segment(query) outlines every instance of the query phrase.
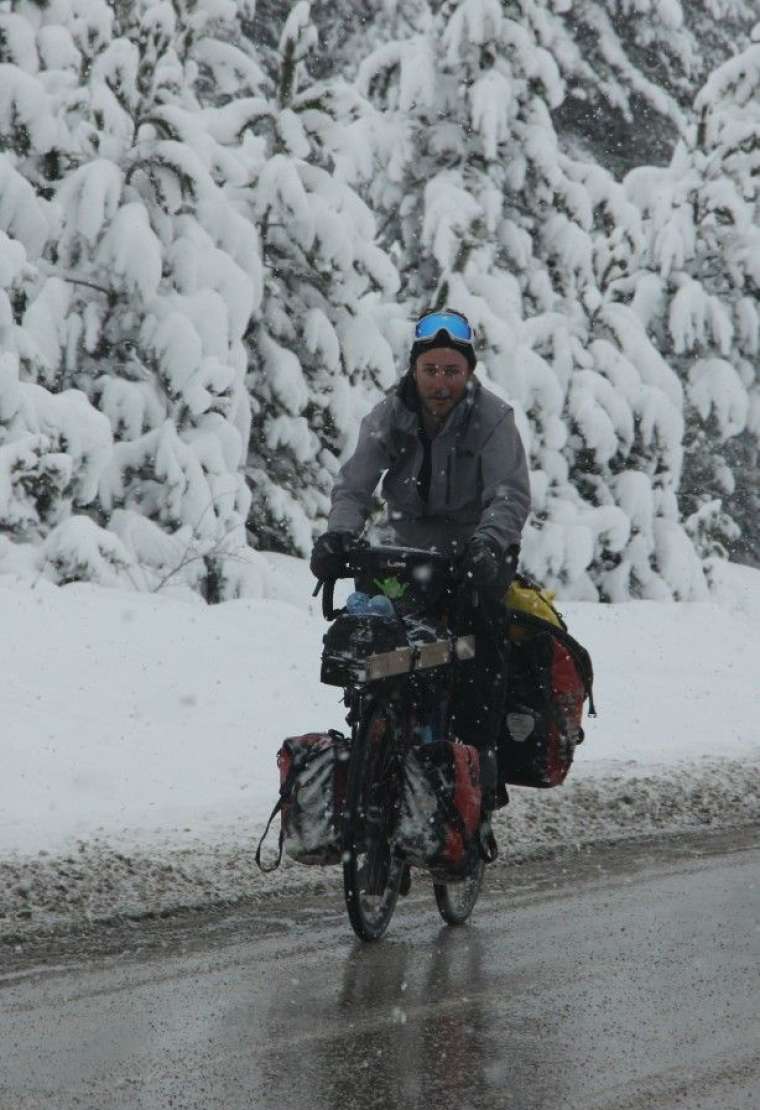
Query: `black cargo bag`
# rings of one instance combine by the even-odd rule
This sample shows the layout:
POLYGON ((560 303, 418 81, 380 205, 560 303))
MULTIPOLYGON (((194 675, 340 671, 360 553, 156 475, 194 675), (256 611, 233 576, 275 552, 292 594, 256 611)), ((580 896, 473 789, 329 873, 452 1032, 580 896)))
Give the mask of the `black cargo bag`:
POLYGON ((278 752, 277 761, 280 773, 280 797, 272 812, 256 852, 256 864, 265 872, 275 870, 280 864, 283 851, 293 860, 302 864, 331 865, 339 863, 342 855, 341 834, 342 813, 345 801, 350 741, 339 732, 332 730, 325 733, 311 733, 286 739, 278 752), (261 850, 276 813, 282 814, 278 855, 273 865, 265 866, 261 860, 261 850))
POLYGON ((404 764, 399 817, 393 840, 394 850, 403 856, 409 864, 430 870, 435 878, 447 882, 464 879, 473 872, 479 861, 478 832, 481 810, 481 794, 478 750, 472 746, 446 741, 439 741, 414 747, 407 753, 404 764))
POLYGON ((325 684, 346 687, 365 680, 364 670, 367 657, 374 654, 388 652, 408 645, 405 627, 398 618, 375 615, 353 615, 344 612, 332 623, 323 637, 323 648, 321 664, 321 682, 325 684))
POLYGON ((589 654, 567 631, 530 614, 509 609, 508 641, 509 651, 506 710, 498 745, 499 781, 516 785, 547 788, 563 783, 572 764, 576 746, 583 741, 582 716, 584 703, 588 698, 590 715, 595 715, 593 699, 593 669, 589 654))

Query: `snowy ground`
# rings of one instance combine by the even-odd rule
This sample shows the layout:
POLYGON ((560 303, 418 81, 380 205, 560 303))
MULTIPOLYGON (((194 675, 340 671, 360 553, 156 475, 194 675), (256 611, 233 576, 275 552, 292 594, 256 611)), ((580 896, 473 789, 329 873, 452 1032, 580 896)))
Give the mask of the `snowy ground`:
MULTIPOLYGON (((60 588, 0 576, 3 774, 0 778, 0 938, 23 930, 233 899, 279 889, 285 884, 336 883, 334 871, 291 865, 273 878, 260 877, 252 862, 252 847, 278 792, 275 753, 283 736, 343 724, 337 691, 319 685, 319 654, 324 626, 305 563, 272 556, 268 599, 207 607, 195 598, 119 592, 81 585, 60 588)), ((516 789, 499 829, 510 858, 556 846, 685 827, 760 822, 760 571, 723 568, 717 601, 707 604, 566 605, 563 609, 574 634, 589 647, 595 663, 599 718, 591 720, 568 785, 547 793, 516 789)))

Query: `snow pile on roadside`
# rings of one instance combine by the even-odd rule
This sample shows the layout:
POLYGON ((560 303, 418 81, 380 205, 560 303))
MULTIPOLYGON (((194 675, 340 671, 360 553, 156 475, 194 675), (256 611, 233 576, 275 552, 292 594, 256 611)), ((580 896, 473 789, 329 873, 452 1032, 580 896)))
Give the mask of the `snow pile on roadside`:
MULTIPOLYGON (((271 598, 206 607, 194 599, 113 592, 80 585, 60 589, 1 578, 4 773, 0 781, 0 937, 24 929, 226 901, 297 885, 316 886, 338 882, 334 871, 290 866, 271 879, 256 872, 252 847, 277 794, 274 753, 284 735, 342 724, 339 692, 319 685, 318 664, 323 624, 316 605, 308 603, 310 579, 300 560, 272 557, 271 598)), ((760 650, 760 573, 731 566, 720 571, 719 602, 684 605, 645 603, 611 606, 575 604, 564 607, 572 630, 590 649, 596 665, 599 718, 590 722, 568 786, 548 793, 515 789, 511 805, 498 822, 511 859, 555 846, 700 826, 760 822, 760 697, 756 663, 760 650)))
MULTIPOLYGON (((121 850, 102 840, 80 841, 68 854, 41 853, 35 857, 0 862, 0 944, 20 941, 31 932, 78 928, 121 919, 140 919, 254 900, 264 909, 268 899, 284 892, 339 891, 341 880, 339 867, 303 867, 284 859, 281 871, 263 876, 255 864, 251 825, 244 823, 227 830, 227 839, 216 844, 202 839, 180 846, 170 844, 121 850)), ((707 761, 702 766, 677 766, 659 773, 630 778, 622 776, 591 782, 576 781, 549 793, 514 788, 510 807, 496 816, 495 825, 502 853, 494 868, 502 869, 535 856, 621 839, 702 829, 738 827, 760 823, 760 767, 729 760, 713 764, 707 761)))

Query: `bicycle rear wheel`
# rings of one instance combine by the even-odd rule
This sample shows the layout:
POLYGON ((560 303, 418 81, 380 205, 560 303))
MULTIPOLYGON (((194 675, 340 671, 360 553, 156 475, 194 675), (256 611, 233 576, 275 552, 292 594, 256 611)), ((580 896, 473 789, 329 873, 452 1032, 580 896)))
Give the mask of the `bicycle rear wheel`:
POLYGON ((390 706, 375 701, 368 708, 355 731, 349 764, 343 842, 343 868, 345 901, 351 925, 359 938, 366 941, 379 940, 385 932, 395 909, 403 871, 403 861, 393 856, 389 841, 396 819, 400 794, 402 747, 395 715, 390 706))
POLYGON ((434 883, 434 891, 436 902, 440 915, 446 923, 455 926, 464 924, 472 913, 481 891, 484 871, 484 862, 480 859, 473 874, 460 882, 446 884, 442 883, 434 883))

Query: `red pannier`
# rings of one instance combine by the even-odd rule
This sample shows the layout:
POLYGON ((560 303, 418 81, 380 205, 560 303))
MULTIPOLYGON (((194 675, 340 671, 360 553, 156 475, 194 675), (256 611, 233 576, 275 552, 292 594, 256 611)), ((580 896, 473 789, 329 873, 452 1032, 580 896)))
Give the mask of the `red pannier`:
POLYGON ((286 739, 276 756, 280 774, 280 797, 272 812, 256 853, 256 861, 261 870, 270 871, 279 866, 283 850, 292 859, 303 864, 328 865, 340 863, 342 854, 341 820, 345 800, 350 741, 339 732, 332 731, 325 733, 311 733, 286 739), (281 818, 278 856, 273 865, 264 866, 261 861, 261 850, 273 819, 279 811, 281 818))
POLYGON ((409 751, 405 759, 399 818, 393 840, 395 849, 412 865, 428 869, 435 877, 447 882, 467 877, 477 865, 479 854, 477 835, 481 810, 481 794, 478 750, 471 746, 445 740, 419 746, 409 751))
POLYGON ((517 785, 544 788, 556 786, 564 782, 572 763, 576 746, 583 741, 582 717, 584 702, 589 699, 591 715, 595 713, 592 694, 593 670, 589 653, 563 629, 526 613, 510 610, 508 689, 505 719, 498 745, 499 781, 517 785))

